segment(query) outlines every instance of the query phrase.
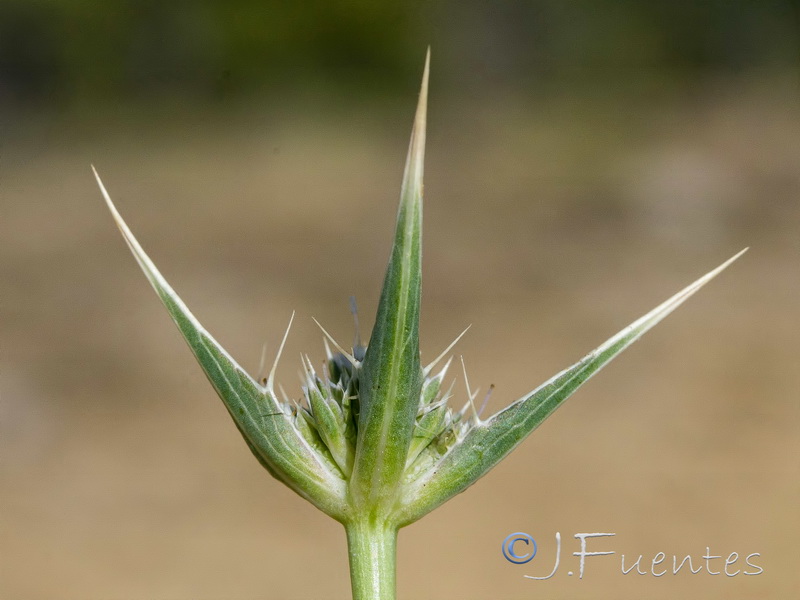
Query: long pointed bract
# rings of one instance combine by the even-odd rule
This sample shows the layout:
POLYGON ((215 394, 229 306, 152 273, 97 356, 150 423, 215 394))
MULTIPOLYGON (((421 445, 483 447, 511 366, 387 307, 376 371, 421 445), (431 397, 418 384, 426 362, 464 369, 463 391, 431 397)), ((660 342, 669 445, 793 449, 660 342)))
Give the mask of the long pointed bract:
POLYGON ((272 389, 263 387, 253 380, 203 327, 164 278, 140 245, 116 209, 99 177, 95 171, 98 184, 115 221, 125 240, 147 278, 164 304, 213 386, 222 400, 251 450, 268 471, 322 510, 337 519, 343 520, 347 512, 344 502, 345 490, 344 482, 324 463, 299 434, 273 394, 272 389))
POLYGON ((507 455, 588 379, 696 292, 746 251, 745 249, 715 269, 699 279, 618 333, 574 365, 558 374, 530 393, 472 429, 425 475, 417 479, 403 491, 397 513, 399 522, 403 525, 413 522, 468 487, 484 475, 507 455))
POLYGON ((394 242, 384 282, 375 324, 363 362, 360 378, 360 396, 359 433, 350 493, 357 504, 377 506, 393 501, 404 468, 418 407, 422 380, 418 337, 421 279, 421 243, 423 176, 429 61, 428 53, 404 174, 394 242))

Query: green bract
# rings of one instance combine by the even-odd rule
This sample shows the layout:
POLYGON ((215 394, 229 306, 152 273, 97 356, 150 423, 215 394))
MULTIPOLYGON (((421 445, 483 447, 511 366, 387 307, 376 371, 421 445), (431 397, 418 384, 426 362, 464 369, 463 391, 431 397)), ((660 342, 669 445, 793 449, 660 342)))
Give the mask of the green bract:
POLYGON ((219 395, 252 452, 269 473, 342 524, 347 531, 354 599, 390 599, 395 596, 395 550, 397 529, 415 521, 477 481, 508 454, 583 383, 737 258, 741 252, 633 323, 573 365, 487 420, 481 420, 473 407, 452 411, 442 385, 449 362, 435 374, 432 369, 444 354, 426 368, 420 365, 419 334, 423 176, 429 62, 427 58, 402 186, 395 237, 379 303, 375 326, 367 347, 354 347, 352 352, 327 350, 326 372, 317 373, 306 356, 304 393, 306 405, 296 405, 275 393, 274 369, 262 384, 246 373, 200 324, 147 256, 117 211, 98 176, 100 188, 122 235, 219 395))

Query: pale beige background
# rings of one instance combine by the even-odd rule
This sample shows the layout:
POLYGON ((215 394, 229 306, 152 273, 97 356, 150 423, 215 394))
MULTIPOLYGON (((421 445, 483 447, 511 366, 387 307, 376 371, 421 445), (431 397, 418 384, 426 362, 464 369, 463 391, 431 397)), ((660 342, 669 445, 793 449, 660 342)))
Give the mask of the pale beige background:
MULTIPOLYGON (((512 401, 744 246, 751 252, 589 383, 488 477, 399 536, 399 594, 404 599, 793 598, 798 593, 800 332, 800 124, 795 83, 773 82, 744 89, 712 87, 704 96, 621 105, 612 99, 472 102, 439 100, 433 75, 426 187, 422 337, 423 359, 433 357, 468 323, 474 326, 455 351, 464 355, 473 385, 496 384, 491 410, 512 401), (580 531, 611 531, 618 537, 593 547, 634 555, 760 552, 761 576, 622 576, 618 557, 589 559, 583 582, 567 576, 580 531), (539 539, 541 556, 523 568, 508 564, 499 553, 502 538, 521 529, 539 539), (550 570, 555 531, 565 536, 561 571, 549 582, 525 580, 550 570)), ((175 112, 168 125, 149 126, 147 117, 111 112, 75 120, 38 116, 10 127, 2 145, 0 244, 2 291, 0 402, 0 599, 348 598, 349 586, 343 531, 260 469, 119 237, 94 184, 88 165, 95 162, 120 210, 156 263, 204 324, 247 369, 256 370, 264 340, 273 354, 292 309, 298 316, 278 376, 295 393, 300 350, 322 359, 322 343, 312 315, 346 343, 352 334, 347 298, 356 294, 366 329, 370 324, 388 251, 415 94, 413 85, 395 109, 374 113, 358 106, 310 115, 284 99, 224 114, 175 112)))

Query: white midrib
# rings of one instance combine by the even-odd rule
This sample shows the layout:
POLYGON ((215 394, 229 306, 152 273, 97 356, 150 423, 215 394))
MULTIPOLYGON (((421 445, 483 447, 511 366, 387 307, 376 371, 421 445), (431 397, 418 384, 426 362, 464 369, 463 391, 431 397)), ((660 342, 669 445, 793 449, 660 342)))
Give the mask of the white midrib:
MULTIPOLYGON (((401 285, 400 302, 398 308, 398 317, 395 322, 393 337, 394 342, 390 356, 394 357, 397 350, 405 345, 405 340, 401 339, 402 328, 405 322, 406 312, 408 308, 408 291, 410 284, 411 256, 413 249, 411 245, 411 238, 413 237, 417 214, 411 214, 403 235, 404 251, 401 263, 401 285)), ((380 442, 378 446, 380 459, 378 463, 382 464, 392 419, 383 419, 380 434, 380 442)), ((399 377, 400 361, 392 360, 388 382, 388 387, 390 391, 395 389, 399 377)), ((371 488, 374 490, 379 482, 378 479, 382 469, 375 468, 370 476, 371 488)), ((418 203, 410 202, 412 213, 418 203)))

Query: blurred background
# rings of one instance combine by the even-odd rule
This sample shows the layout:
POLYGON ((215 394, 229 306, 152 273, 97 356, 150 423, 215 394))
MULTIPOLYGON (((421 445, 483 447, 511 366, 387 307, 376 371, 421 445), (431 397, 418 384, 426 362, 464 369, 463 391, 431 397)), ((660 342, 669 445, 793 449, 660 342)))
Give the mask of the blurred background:
MULTIPOLYGON (((254 599, 349 598, 344 531, 265 473, 252 456, 119 237, 88 168, 95 164, 122 213, 147 251, 201 321, 245 368, 256 374, 264 342, 271 361, 292 309, 299 314, 278 374, 291 394, 298 394, 298 352, 324 357, 314 316, 346 344, 353 336, 347 297, 357 296, 364 330, 370 326, 385 265, 425 49, 432 48, 426 195, 422 359, 431 359, 470 322, 473 327, 454 352, 464 354, 472 385, 497 384, 488 409, 495 411, 530 390, 657 304, 747 245, 752 249, 737 263, 581 390, 510 457, 476 485, 400 535, 398 580, 401 599, 791 598, 799 594, 800 472, 800 312, 800 8, 795 0, 623 1, 600 0, 349 2, 0 0, 0 599, 254 599), (761 576, 620 574, 620 553, 648 564, 657 552, 699 559, 708 549, 716 555, 760 553, 761 576), (583 581, 565 574, 575 568, 576 532, 616 532, 593 547, 618 554, 588 559, 583 581), (523 567, 505 562, 499 543, 518 530, 538 540, 541 555, 523 567), (557 530, 564 538, 561 570, 548 582, 524 579, 550 572, 557 530)), ((455 402, 465 399, 459 380, 455 402)))

